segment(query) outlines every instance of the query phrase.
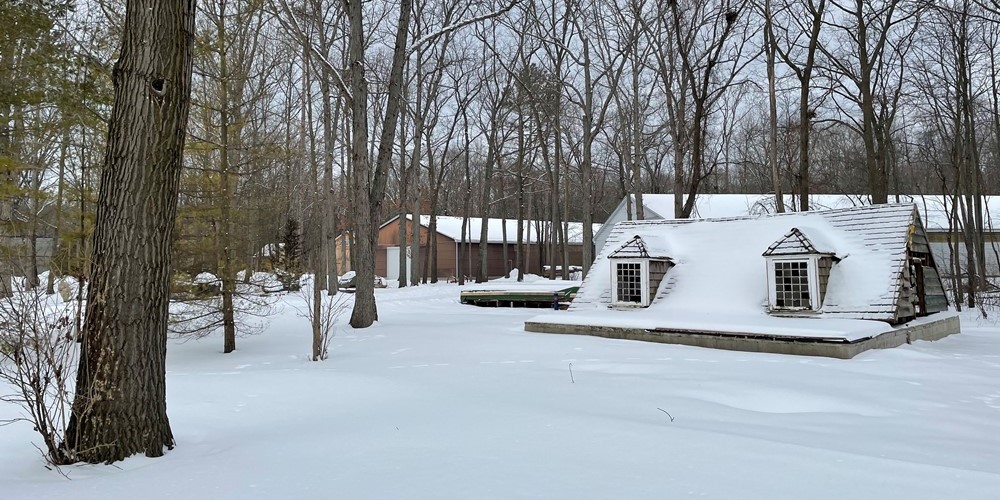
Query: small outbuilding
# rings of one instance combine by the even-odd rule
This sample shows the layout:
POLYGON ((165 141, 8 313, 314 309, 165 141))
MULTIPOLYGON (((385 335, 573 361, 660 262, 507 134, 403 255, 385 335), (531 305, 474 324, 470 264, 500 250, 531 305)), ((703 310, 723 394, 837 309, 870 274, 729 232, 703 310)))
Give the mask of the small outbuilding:
POLYGON ((948 302, 919 212, 912 203, 861 206, 834 210, 709 219, 627 221, 616 223, 567 313, 534 318, 526 323, 527 331, 582 334, 740 350, 850 358, 866 349, 892 347, 919 339, 934 340, 960 331, 958 316, 948 312, 948 302))
MULTIPOLYGON (((419 238, 420 242, 419 264, 428 270, 428 277, 435 276, 439 279, 455 278, 461 273, 467 276, 477 276, 480 267, 479 247, 484 219, 471 217, 464 221, 462 217, 450 216, 436 216, 435 231, 431 231, 431 217, 420 216, 419 238), (431 266, 426 262, 431 252, 432 238, 437 252, 436 266, 431 266)), ((518 221, 514 219, 486 219, 486 273, 489 278, 503 277, 515 267, 517 259, 518 221)), ((562 266, 562 254, 551 255, 550 246, 553 236, 551 223, 546 221, 524 221, 521 225, 524 255, 522 272, 540 275, 551 266, 562 266)), ((400 254, 405 247, 407 268, 413 265, 412 249, 401 244, 399 236, 401 220, 397 215, 380 226, 375 251, 375 273, 392 281, 398 279, 400 272, 400 254)), ((566 225, 566 253, 570 266, 582 266, 582 223, 569 221, 566 225)), ((408 239, 413 220, 409 214, 405 220, 408 239)), ((592 226, 595 232, 601 228, 599 223, 592 226)))

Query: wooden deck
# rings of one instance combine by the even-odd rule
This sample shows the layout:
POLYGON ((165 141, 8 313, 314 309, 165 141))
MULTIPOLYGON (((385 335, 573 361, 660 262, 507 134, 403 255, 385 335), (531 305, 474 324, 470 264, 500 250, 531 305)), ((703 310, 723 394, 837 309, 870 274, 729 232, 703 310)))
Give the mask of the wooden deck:
POLYGON ((460 303, 485 307, 517 307, 561 309, 567 308, 579 289, 579 283, 562 281, 544 282, 476 285, 476 288, 460 291, 460 303))

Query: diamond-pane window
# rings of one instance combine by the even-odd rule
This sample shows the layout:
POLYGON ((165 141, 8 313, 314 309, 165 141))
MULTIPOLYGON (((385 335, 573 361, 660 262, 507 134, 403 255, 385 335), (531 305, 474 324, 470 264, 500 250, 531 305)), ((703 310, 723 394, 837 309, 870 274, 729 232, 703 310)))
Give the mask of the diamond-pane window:
POLYGON ((811 308, 808 261, 778 261, 774 263, 775 295, 775 308, 811 308))

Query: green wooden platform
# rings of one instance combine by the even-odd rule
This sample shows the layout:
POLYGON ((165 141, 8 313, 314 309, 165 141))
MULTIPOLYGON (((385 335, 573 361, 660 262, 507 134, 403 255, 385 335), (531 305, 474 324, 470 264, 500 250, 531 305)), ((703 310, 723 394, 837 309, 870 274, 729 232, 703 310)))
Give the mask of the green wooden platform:
POLYGON ((541 285, 535 283, 511 285, 507 288, 496 286, 466 290, 460 292, 460 303, 489 307, 517 307, 540 308, 553 308, 553 303, 558 302, 559 309, 566 309, 580 288, 578 284, 569 286, 564 282, 554 282, 541 285))

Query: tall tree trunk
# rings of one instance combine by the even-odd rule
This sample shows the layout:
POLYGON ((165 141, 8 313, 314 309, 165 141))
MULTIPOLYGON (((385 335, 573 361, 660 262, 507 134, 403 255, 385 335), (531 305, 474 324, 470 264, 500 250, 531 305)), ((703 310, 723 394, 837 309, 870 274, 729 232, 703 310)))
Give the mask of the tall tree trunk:
POLYGON ((471 200, 473 196, 471 182, 471 159, 470 155, 471 145, 471 140, 469 131, 468 112, 467 106, 462 106, 461 110, 463 121, 463 162, 465 178, 464 191, 461 237, 457 252, 456 272, 459 285, 464 285, 467 271, 471 266, 466 267, 466 255, 471 253, 470 249, 467 243, 468 239, 467 233, 469 224, 469 213, 471 210, 471 200))
POLYGON ((785 212, 784 202, 777 161, 777 113, 775 81, 775 58, 776 50, 772 23, 771 0, 765 0, 764 11, 764 27, 765 49, 767 61, 766 65, 768 82, 769 119, 768 138, 768 158, 772 179, 772 187, 775 199, 775 205, 777 213, 785 212))
POLYGON ((234 294, 236 282, 236 272, 234 268, 232 241, 233 228, 232 205, 233 193, 230 166, 230 82, 226 29, 226 1, 219 4, 219 15, 217 19, 217 47, 219 58, 220 99, 221 103, 219 131, 220 141, 220 188, 219 202, 221 230, 219 250, 221 282, 224 344, 224 353, 233 352, 236 348, 236 339, 234 305, 234 294))
POLYGON ((420 166, 421 142, 418 130, 422 130, 422 126, 414 121, 414 146, 408 171, 410 178, 408 182, 409 204, 413 222, 410 231, 409 279, 412 286, 419 285, 422 268, 420 264, 422 221, 421 222, 420 192, 421 164, 420 166))
MULTIPOLYGON (((12 165, 8 168, 0 169, 0 252, 7 243, 6 238, 12 236, 13 204, 13 198, 10 194, 15 188, 15 172, 12 165)), ((0 158, 9 158, 13 157, 12 144, 12 133, 10 125, 11 105, 6 102, 0 102, 0 158)), ((11 297, 13 292, 12 279, 13 272, 11 259, 0 259, 0 298, 11 297)), ((11 60, 12 56, 0 57, 0 63, 11 60)), ((8 74, 13 70, 9 68, 0 68, 3 74, 8 74)))
POLYGON ((49 261, 49 269, 46 293, 51 295, 56 292, 54 283, 56 272, 54 265, 56 259, 60 252, 61 244, 61 234, 63 215, 63 204, 66 164, 68 156, 69 137, 70 127, 64 124, 60 146, 58 166, 58 171, 55 206, 55 221, 53 231, 53 241, 51 255, 49 261))
POLYGON ((166 412, 165 368, 171 252, 190 94, 195 12, 195 1, 130 0, 127 4, 121 55, 112 72, 115 92, 95 224, 94 245, 75 396, 66 436, 65 457, 55 457, 61 462, 114 462, 140 452, 154 458, 175 445, 166 412))
POLYGON ((525 212, 525 178, 524 174, 525 162, 525 150, 524 121, 523 116, 519 115, 517 132, 518 136, 517 168, 516 172, 517 188, 517 231, 515 251, 515 266, 518 270, 517 281, 523 281, 524 274, 530 271, 527 260, 525 258, 525 247, 524 234, 525 220, 527 216, 525 212))
MULTIPOLYGON (((499 156, 497 152, 496 129, 488 131, 488 152, 485 167, 480 207, 481 213, 481 223, 478 253, 479 267, 476 277, 476 283, 482 283, 488 281, 488 263, 487 259, 488 249, 488 222, 494 164, 499 156)), ((498 126, 496 115, 498 110, 492 110, 491 125, 498 126)))
MULTIPOLYGON (((320 254, 316 254, 311 263, 314 270, 314 275, 313 285, 311 293, 311 310, 312 352, 311 361, 321 361, 323 358, 323 340, 322 331, 324 318, 322 312, 322 304, 323 296, 322 291, 319 286, 319 274, 318 270, 322 268, 322 260, 324 260, 320 254)), ((332 283, 331 287, 336 288, 336 283, 332 283)))
POLYGON ((35 166, 32 172, 31 209, 29 244, 29 268, 26 274, 26 284, 29 289, 36 289, 40 284, 39 278, 38 251, 38 236, 39 222, 42 173, 41 167, 35 166))
POLYGON ((374 253, 378 226, 376 221, 381 215, 381 207, 385 192, 386 175, 391 157, 399 112, 408 29, 413 0, 401 0, 391 69, 388 84, 386 108, 376 160, 373 169, 368 156, 368 91, 365 73, 365 35, 363 23, 363 9, 360 1, 348 1, 350 84, 351 94, 353 187, 354 197, 354 219, 358 234, 355 240, 353 260, 356 270, 356 288, 355 301, 350 323, 354 328, 364 328, 372 325, 378 317, 374 293, 374 253))
MULTIPOLYGON (((398 269, 397 284, 398 288, 404 288, 409 284, 408 249, 408 230, 410 219, 407 208, 409 199, 408 189, 411 183, 409 181, 410 171, 407 165, 407 158, 405 149, 406 139, 405 134, 406 126, 404 113, 399 130, 399 185, 398 228, 398 269)), ((403 91, 405 96, 406 89, 404 87, 403 91)))
MULTIPOLYGON (((325 270, 328 295, 333 296, 338 293, 338 282, 339 272, 336 256, 336 204, 333 181, 333 157, 336 141, 336 130, 333 120, 333 112, 331 102, 331 91, 328 72, 323 65, 324 75, 320 80, 323 103, 322 113, 324 146, 323 167, 323 224, 322 228, 323 236, 323 255, 325 262, 325 270)), ((337 108, 339 112, 339 99, 337 108)))

